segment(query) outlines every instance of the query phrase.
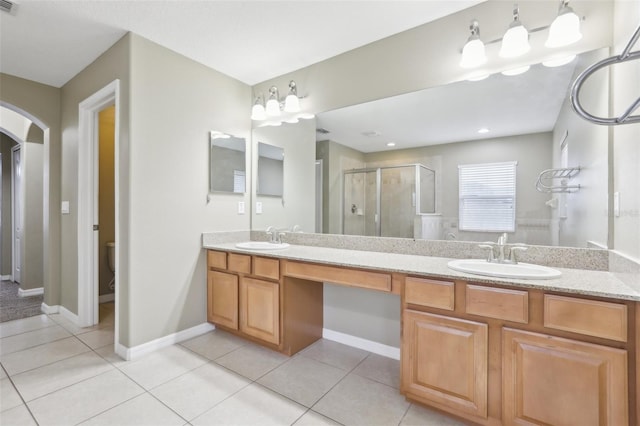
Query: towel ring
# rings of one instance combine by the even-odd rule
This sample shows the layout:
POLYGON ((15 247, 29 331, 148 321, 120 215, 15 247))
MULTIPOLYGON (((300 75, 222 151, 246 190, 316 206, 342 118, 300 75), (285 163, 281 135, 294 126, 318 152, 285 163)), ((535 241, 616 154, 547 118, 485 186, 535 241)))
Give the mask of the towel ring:
POLYGON ((619 117, 609 118, 604 118, 595 116, 585 111, 579 103, 579 92, 584 82, 589 77, 598 70, 608 66, 629 61, 640 59, 640 50, 631 53, 631 49, 640 37, 640 25, 634 33, 622 54, 605 59, 594 64, 583 71, 576 79, 572 86, 571 91, 570 98, 572 106, 576 113, 585 119, 596 124, 603 125, 615 125, 636 123, 640 122, 640 115, 631 115, 634 111, 640 107, 640 97, 623 113, 619 117))

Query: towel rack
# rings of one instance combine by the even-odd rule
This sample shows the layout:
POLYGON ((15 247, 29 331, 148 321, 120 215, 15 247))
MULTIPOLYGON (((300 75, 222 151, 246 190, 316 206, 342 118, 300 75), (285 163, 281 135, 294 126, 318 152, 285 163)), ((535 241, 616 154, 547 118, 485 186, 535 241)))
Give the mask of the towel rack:
POLYGON ((598 62, 585 69, 576 79, 572 86, 570 97, 573 108, 581 117, 596 124, 605 125, 615 125, 636 123, 640 122, 640 115, 631 115, 634 111, 640 107, 640 97, 624 112, 619 117, 609 118, 603 118, 595 116, 585 111, 580 104, 578 98, 580 89, 585 80, 599 69, 615 64, 640 59, 640 50, 631 53, 631 49, 640 37, 640 26, 638 26, 626 47, 620 55, 611 57, 598 62))
POLYGON ((536 184, 536 188, 539 192, 550 193, 563 193, 576 192, 580 189, 580 185, 568 185, 568 180, 580 173, 581 167, 564 168, 559 168, 543 170, 539 175, 536 184), (559 185, 552 185, 553 179, 562 179, 559 185))

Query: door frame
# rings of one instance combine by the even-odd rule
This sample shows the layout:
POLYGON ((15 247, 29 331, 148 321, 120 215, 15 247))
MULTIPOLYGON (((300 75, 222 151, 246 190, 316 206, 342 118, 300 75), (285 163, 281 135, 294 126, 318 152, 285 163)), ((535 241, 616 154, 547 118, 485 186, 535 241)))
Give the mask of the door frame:
MULTIPOLYGON (((18 266, 16 260, 17 251, 16 246, 16 235, 15 231, 16 221, 16 200, 19 200, 21 208, 20 213, 22 225, 21 228, 24 228, 24 181, 21 182, 21 191, 16 194, 16 186, 15 153, 20 150, 20 164, 23 165, 23 160, 24 150, 22 150, 23 145, 19 139, 15 139, 18 145, 11 147, 11 237, 12 257, 11 280, 14 282, 18 282, 22 281, 22 273, 23 255, 20 256, 20 281, 16 281, 16 267, 18 266)), ((20 248, 24 247, 21 243, 20 248)), ((21 235, 24 236, 24 231, 21 235)))
POLYGON ((99 322, 98 236, 94 226, 98 224, 98 162, 99 156, 98 113, 106 107, 115 105, 114 161, 115 197, 115 241, 116 245, 115 268, 115 307, 114 342, 118 344, 119 313, 118 288, 120 271, 118 257, 120 243, 119 232, 119 139, 120 83, 118 78, 79 103, 78 177, 78 318, 79 326, 84 327, 95 325, 99 322))

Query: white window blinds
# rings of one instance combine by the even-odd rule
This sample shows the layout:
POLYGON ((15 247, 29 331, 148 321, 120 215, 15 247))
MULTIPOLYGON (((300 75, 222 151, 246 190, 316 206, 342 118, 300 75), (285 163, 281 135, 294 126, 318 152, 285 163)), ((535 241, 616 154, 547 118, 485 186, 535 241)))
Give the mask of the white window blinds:
POLYGON ((246 174, 245 171, 235 170, 233 172, 233 188, 234 188, 233 192, 236 193, 244 193, 245 191, 246 174))
POLYGON ((459 229, 463 231, 502 232, 515 232, 516 180, 516 170, 517 162, 504 162, 502 163, 490 163, 467 165, 459 165, 459 229))

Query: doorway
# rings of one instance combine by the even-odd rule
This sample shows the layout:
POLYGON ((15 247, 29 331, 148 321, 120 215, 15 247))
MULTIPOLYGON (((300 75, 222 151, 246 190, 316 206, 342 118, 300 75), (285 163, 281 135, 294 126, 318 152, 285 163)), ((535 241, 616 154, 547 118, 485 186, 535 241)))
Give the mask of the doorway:
POLYGON ((119 273, 118 262, 119 244, 118 198, 119 194, 118 183, 119 122, 118 118, 119 106, 119 80, 115 80, 79 104, 78 183, 78 323, 83 327, 92 326, 100 323, 100 275, 101 266, 108 265, 106 243, 101 244, 100 183, 100 158, 101 154, 100 137, 100 112, 107 110, 112 111, 113 120, 111 131, 113 138, 112 148, 113 162, 112 170, 113 192, 113 205, 111 209, 114 246, 113 259, 115 274, 113 282, 114 292, 112 309, 102 309, 103 315, 111 315, 113 325, 115 346, 118 347, 118 316, 119 310, 118 297, 119 273))

